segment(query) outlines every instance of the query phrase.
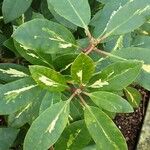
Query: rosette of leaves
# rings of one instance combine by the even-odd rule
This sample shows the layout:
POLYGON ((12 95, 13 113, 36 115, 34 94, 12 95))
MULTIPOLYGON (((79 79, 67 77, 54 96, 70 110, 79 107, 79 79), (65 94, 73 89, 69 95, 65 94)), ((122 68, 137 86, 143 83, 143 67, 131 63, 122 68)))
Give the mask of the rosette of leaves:
MULTIPOLYGON (((31 64, 27 67, 11 64, 0 64, 0 80, 7 84, 0 85, 0 115, 7 115, 8 130, 1 128, 2 133, 6 135, 10 133, 13 142, 20 130, 14 128, 22 128, 26 123, 30 125, 29 129, 26 134, 23 144, 23 150, 45 150, 49 149, 64 150, 77 150, 89 148, 93 145, 97 149, 106 150, 104 149, 115 150, 128 150, 126 141, 122 134, 113 121, 113 117, 118 113, 132 113, 139 104, 141 98, 139 92, 133 88, 135 83, 149 89, 146 79, 149 77, 149 60, 148 55, 150 53, 146 47, 135 47, 131 46, 138 40, 132 41, 127 41, 126 38, 137 29, 147 21, 150 11, 150 0, 145 0, 141 1, 137 0, 127 1, 129 0, 110 0, 112 1, 98 0, 97 2, 91 1, 89 6, 88 0, 47 0, 47 3, 41 2, 41 7, 46 6, 49 14, 48 19, 43 18, 47 13, 41 11, 42 15, 38 15, 36 19, 30 19, 30 21, 23 23, 16 28, 13 33, 10 40, 5 43, 5 45, 27 60, 31 64), (84 37, 84 39, 76 39, 76 35, 78 30, 82 32, 79 37, 84 37), (110 52, 106 51, 107 46, 112 50, 110 52), (14 46, 10 48, 10 41, 14 46), (51 15, 56 18, 50 18, 51 15), (122 98, 123 95, 127 100, 122 98), (66 27, 71 26, 71 28, 66 27)), ((24 7, 20 14, 12 13, 8 16, 8 12, 12 1, 4 0, 3 5, 3 14, 5 22, 10 22, 21 15, 28 8, 33 6, 30 5, 32 1, 24 2, 14 5, 12 11, 19 9, 18 7, 24 7)), ((14 142, 10 143, 7 147, 3 144, 5 140, 1 135, 0 139, 3 149, 8 149, 14 142)))

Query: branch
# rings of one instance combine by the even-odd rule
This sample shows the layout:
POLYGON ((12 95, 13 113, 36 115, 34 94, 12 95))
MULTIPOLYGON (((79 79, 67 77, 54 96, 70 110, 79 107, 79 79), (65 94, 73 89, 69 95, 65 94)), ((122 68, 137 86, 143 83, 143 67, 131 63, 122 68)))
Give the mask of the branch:
POLYGON ((85 54, 89 54, 90 53, 94 50, 95 46, 96 45, 90 44, 87 48, 83 50, 85 53, 85 54))
POLYGON ((97 39, 98 43, 100 43, 108 37, 108 34, 106 34, 101 37, 97 39))
POLYGON ((73 93, 69 98, 68 101, 71 101, 75 96, 80 94, 82 91, 81 89, 75 89, 73 93))
POLYGON ((82 104, 83 108, 85 106, 87 106, 87 104, 81 95, 79 93, 78 97, 79 97, 81 102, 83 105, 82 104))
POLYGON ((88 37, 90 40, 90 42, 92 38, 93 38, 88 28, 86 30, 85 28, 85 33, 88 37))

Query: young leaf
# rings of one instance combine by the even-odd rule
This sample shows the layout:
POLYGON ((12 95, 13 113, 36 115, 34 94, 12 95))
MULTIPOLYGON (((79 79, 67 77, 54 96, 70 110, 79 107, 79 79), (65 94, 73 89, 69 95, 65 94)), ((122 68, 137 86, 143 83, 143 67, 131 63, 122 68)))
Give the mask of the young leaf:
POLYGON ((89 3, 88 5, 88 0, 82 0, 78 1, 74 0, 47 0, 49 8, 50 8, 51 4, 54 8, 54 9, 58 14, 66 19, 71 22, 78 26, 82 27, 86 29, 87 29, 87 25, 89 24, 91 15, 90 8, 89 3))
POLYGON ((126 87, 134 81, 140 72, 141 71, 142 63, 138 61, 121 61, 114 63, 108 66, 98 73, 92 77, 90 83, 89 88, 95 89, 96 90, 100 90, 115 91, 121 90, 126 87))
POLYGON ((47 91, 45 95, 42 100, 42 102, 40 106, 39 113, 40 114, 44 111, 49 107, 50 107, 56 103, 60 102, 61 100, 61 93, 59 92, 56 93, 47 91))
POLYGON ((66 149, 76 150, 78 149, 79 150, 83 148, 90 142, 91 138, 87 129, 83 120, 81 120, 70 124, 64 131, 58 141, 55 145, 55 149, 58 150, 68 150, 66 149))
POLYGON ((3 1, 2 10, 3 14, 5 23, 7 23, 14 20, 15 19, 21 16, 30 6, 32 2, 32 0, 12 0, 14 1, 10 0, 5 0, 3 1))
POLYGON ((124 99, 121 97, 115 94, 108 92, 103 91, 99 91, 97 92, 89 93, 88 96, 90 96, 91 100, 98 106, 101 108, 111 112, 122 113, 130 113, 134 111, 130 104, 124 99))
POLYGON ((88 56, 85 54, 81 53, 74 61, 71 67, 71 74, 73 79, 78 83, 83 84, 87 84, 89 80, 94 72, 95 68, 93 60, 88 56))
POLYGON ((57 23, 43 19, 35 19, 33 20, 28 22, 18 27, 16 31, 13 33, 12 37, 26 49, 30 49, 35 51, 48 54, 55 53, 73 53, 75 49, 76 45, 75 40, 71 32, 67 29, 61 25, 57 23))
POLYGON ((142 99, 140 92, 134 88, 130 87, 127 87, 125 90, 125 92, 127 99, 131 105, 135 108, 138 108, 140 103, 142 99))
POLYGON ((124 34, 130 32, 139 27, 146 21, 146 17, 150 10, 150 1, 148 0, 143 0, 141 1, 137 0, 134 0, 130 1, 123 6, 120 5, 120 6, 117 10, 112 13, 105 29, 104 32, 106 36, 113 35, 124 34))
POLYGON ((103 111, 98 108, 91 106, 87 106, 84 113, 85 118, 85 122, 90 133, 98 148, 99 149, 103 149, 116 150, 121 148, 123 150, 127 150, 127 147, 126 142, 122 134, 114 123, 103 111))
POLYGON ((69 114, 69 103, 68 101, 64 101, 53 105, 47 109, 34 121, 26 135, 24 143, 24 150, 42 150, 50 148, 58 139, 63 131, 67 123, 69 114))
POLYGON ((22 78, 30 76, 29 75, 29 70, 25 67, 20 65, 7 63, 1 63, 0 66, 0 80, 7 82, 9 82, 17 80, 22 78))
POLYGON ((4 85, 0 87, 0 115, 10 114, 15 112, 22 108, 23 106, 27 105, 33 101, 35 100, 36 96, 38 96, 39 92, 41 92, 41 90, 37 85, 31 78, 27 77, 10 83, 4 85))
POLYGON ((0 150, 10 150, 10 148, 15 140, 17 135, 19 131, 19 129, 11 128, 0 128, 0 150))
MULTIPOLYGON (((136 82, 145 88, 149 90, 150 90, 150 84, 149 80, 150 76, 150 62, 149 55, 150 57, 150 52, 148 48, 144 48, 132 47, 128 47, 130 48, 125 48, 117 50, 112 52, 112 54, 123 58, 131 60, 136 60, 134 59, 141 61, 145 62, 144 63, 142 67, 142 70, 139 75, 137 79, 136 78, 136 82)), ((111 58, 111 59, 116 61, 116 60, 111 58)))
POLYGON ((33 65, 34 66, 30 66, 30 71, 33 78, 40 86, 48 90, 53 92, 54 91, 58 91, 56 92, 63 91, 67 88, 67 87, 65 78, 59 73, 54 70, 51 69, 43 66, 33 65))

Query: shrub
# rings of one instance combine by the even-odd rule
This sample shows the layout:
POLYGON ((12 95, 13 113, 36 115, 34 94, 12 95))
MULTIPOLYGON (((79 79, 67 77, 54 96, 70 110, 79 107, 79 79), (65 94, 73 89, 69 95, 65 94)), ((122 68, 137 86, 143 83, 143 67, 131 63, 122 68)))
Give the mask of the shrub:
POLYGON ((0 129, 2 141, 0 145, 3 150, 9 149, 9 146, 22 143, 23 140, 19 141, 20 135, 26 134, 23 146, 23 150, 44 150, 48 149, 65 150, 79 150, 96 144, 96 149, 109 150, 127 150, 127 145, 125 139, 122 134, 113 121, 117 113, 132 113, 137 106, 138 108, 141 98, 139 92, 133 87, 137 84, 149 90, 150 89, 149 78, 150 58, 149 43, 145 44, 145 42, 150 40, 148 35, 150 31, 147 27, 150 10, 150 0, 96 0, 89 1, 85 0, 50 0, 44 1, 21 0, 3 0, 2 10, 5 23, 11 22, 13 26, 13 32, 10 38, 5 41, 4 45, 15 53, 19 57, 25 58, 29 63, 24 66, 18 64, 0 63, 0 79, 4 84, 0 86, 0 115, 6 115, 8 127, 0 129), (35 6, 36 2, 41 5, 35 6), (8 140, 9 135, 12 140, 8 140), (122 98, 124 95, 127 99, 122 98))

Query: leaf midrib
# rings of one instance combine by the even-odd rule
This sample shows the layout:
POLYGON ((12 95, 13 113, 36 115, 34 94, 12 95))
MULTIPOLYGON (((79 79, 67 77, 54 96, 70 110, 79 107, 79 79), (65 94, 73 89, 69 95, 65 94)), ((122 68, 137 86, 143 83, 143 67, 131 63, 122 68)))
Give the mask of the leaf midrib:
MULTIPOLYGON (((56 39, 56 41, 62 43, 60 42, 64 43, 63 42, 67 44, 73 44, 71 45, 77 48, 82 48, 78 45, 75 45, 75 44, 69 41, 67 41, 62 37, 54 31, 48 28, 49 31, 54 33, 56 36, 62 39, 63 39, 63 41, 58 39, 56 39)), ((45 32, 49 34, 49 32, 45 31, 43 32, 45 32)), ((50 36, 51 36, 51 35, 50 34, 50 36)), ((53 39, 53 36, 52 37, 53 39)), ((52 40, 51 39, 51 41, 52 41, 52 40)))
POLYGON ((71 0, 67 0, 69 4, 70 4, 74 11, 77 16, 83 25, 85 29, 87 29, 87 25, 85 23, 82 19, 80 15, 78 13, 73 5, 70 1, 71 0))
MULTIPOLYGON (((107 34, 107 28, 108 30, 107 25, 105 31, 106 31, 106 35, 105 33, 106 37, 110 36, 113 32, 119 28, 121 28, 119 27, 125 24, 129 21, 136 15, 136 10, 133 14, 133 15, 130 16, 127 20, 122 22, 121 24, 117 26, 109 32, 107 34)), ((117 13, 121 11, 119 11, 115 14, 114 18, 117 14, 119 14, 117 13)), ((100 38, 102 36, 100 35, 98 38, 100 38)), ((122 9, 127 5, 128 4, 126 4, 122 9)), ((108 21, 108 22, 113 19, 113 18, 108 21)), ((121 10, 121 9, 120 8, 120 10, 121 10)), ((110 23, 109 22, 109 24, 110 24, 110 23)), ((103 34, 102 33, 102 35, 103 35, 103 34)))
MULTIPOLYGON (((118 112, 118 108, 117 109, 114 105, 114 103, 110 103, 115 101, 109 101, 106 97, 104 98, 106 99, 102 100, 106 102, 106 100, 108 104, 116 110, 116 111, 113 112, 118 112)), ((100 98, 92 94, 92 97, 96 98, 94 99, 98 99, 100 98)), ((98 106, 94 101, 93 99, 92 101, 98 106)), ((103 109, 108 110, 106 108, 103 109)), ((118 106, 119 106, 118 104, 117 108, 118 106)), ((112 95, 112 94, 111 93, 111 95, 112 95)), ((92 99, 92 98, 91 97, 91 99, 92 99)), ((100 103, 99 102, 99 104, 100 104, 100 103)))
MULTIPOLYGON (((62 108, 56 116, 55 114, 55 116, 51 123, 52 123, 54 119, 58 116, 60 116, 65 108, 69 103, 69 101, 67 102, 66 103, 62 108)), ((40 139, 43 139, 43 136, 48 132, 45 132, 45 134, 42 134, 40 139)), ((37 145, 38 146, 40 141, 39 140, 38 145, 37 143, 35 148, 37 149, 37 145)))
POLYGON ((95 116, 91 110, 89 106, 85 107, 87 108, 94 118, 101 129, 104 134, 106 138, 107 140, 108 138, 108 142, 109 140, 111 144, 112 143, 115 148, 118 148, 115 150, 119 150, 118 145, 117 147, 116 143, 113 142, 115 141, 112 141, 103 128, 95 116))

